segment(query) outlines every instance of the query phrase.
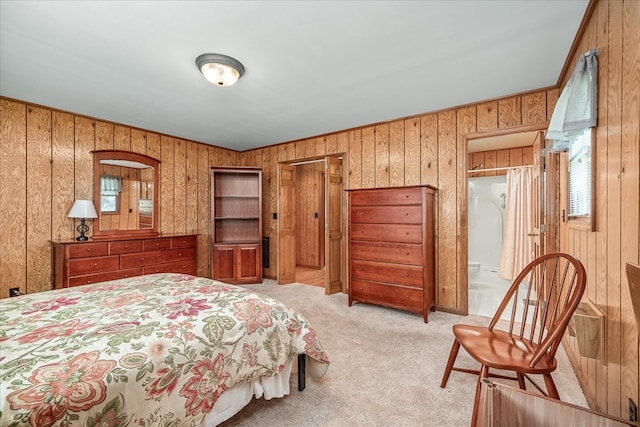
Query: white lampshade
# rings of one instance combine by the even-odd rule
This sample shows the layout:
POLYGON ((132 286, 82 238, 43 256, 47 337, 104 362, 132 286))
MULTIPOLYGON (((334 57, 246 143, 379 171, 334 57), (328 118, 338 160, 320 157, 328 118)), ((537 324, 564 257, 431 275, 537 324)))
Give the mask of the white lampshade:
POLYGON ((68 216, 70 218, 78 218, 83 219, 94 218, 98 218, 97 213, 92 201, 90 200, 76 200, 68 216))
POLYGON ((244 73, 244 67, 240 62, 233 58, 225 55, 208 53, 200 55, 196 60, 197 67, 208 81, 216 85, 225 87, 233 85, 244 73))

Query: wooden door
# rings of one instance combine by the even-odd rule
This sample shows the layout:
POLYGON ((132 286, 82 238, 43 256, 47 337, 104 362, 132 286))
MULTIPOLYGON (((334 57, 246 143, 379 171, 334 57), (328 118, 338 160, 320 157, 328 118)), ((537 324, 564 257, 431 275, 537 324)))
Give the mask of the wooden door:
POLYGON ((214 245, 213 250, 213 278, 222 281, 235 281, 236 277, 236 268, 235 245, 214 245))
POLYGON ((326 265, 325 284, 325 294, 331 294, 343 291, 343 270, 342 266, 343 258, 342 205, 343 190, 342 175, 342 160, 336 157, 326 157, 326 176, 325 185, 326 205, 325 260, 326 265))
POLYGON ((254 244, 237 245, 237 268, 236 273, 238 281, 254 283, 261 282, 262 275, 261 274, 261 254, 260 245, 254 244))
POLYGON ((294 283, 295 279, 296 257, 295 250, 296 246, 295 231, 295 189, 294 180, 295 166, 283 164, 279 164, 278 171, 278 220, 277 225, 278 253, 277 280, 278 284, 294 283))

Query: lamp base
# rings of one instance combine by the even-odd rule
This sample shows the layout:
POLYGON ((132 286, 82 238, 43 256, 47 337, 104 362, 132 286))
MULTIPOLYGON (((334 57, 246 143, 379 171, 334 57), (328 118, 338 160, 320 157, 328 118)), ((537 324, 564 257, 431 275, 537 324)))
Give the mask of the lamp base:
POLYGON ((88 240, 88 238, 85 234, 89 229, 88 224, 87 226, 84 218, 80 219, 80 223, 76 229, 80 234, 81 235, 75 239, 78 241, 84 241, 88 240))

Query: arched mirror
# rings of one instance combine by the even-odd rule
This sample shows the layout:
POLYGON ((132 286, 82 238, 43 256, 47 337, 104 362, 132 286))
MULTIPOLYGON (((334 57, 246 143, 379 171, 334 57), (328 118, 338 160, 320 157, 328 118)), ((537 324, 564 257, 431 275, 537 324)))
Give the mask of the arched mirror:
POLYGON ((142 154, 118 150, 99 150, 94 152, 94 203, 99 217, 94 221, 94 239, 101 239, 123 237, 147 237, 159 234, 158 229, 159 160, 142 154))

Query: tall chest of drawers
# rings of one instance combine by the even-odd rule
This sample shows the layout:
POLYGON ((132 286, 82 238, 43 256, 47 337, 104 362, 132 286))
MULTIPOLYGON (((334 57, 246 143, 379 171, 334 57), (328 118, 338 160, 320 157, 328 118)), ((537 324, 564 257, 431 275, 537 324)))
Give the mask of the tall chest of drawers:
POLYGON ((169 272, 191 274, 195 274, 196 270, 197 248, 197 235, 172 235, 163 237, 91 241, 52 241, 53 259, 53 284, 55 289, 84 285, 99 282, 149 274, 169 272))
POLYGON ((435 307, 436 276, 435 271, 435 201, 437 189, 430 186, 411 186, 373 189, 348 190, 349 200, 349 305, 357 301, 387 306, 423 315, 424 322, 428 322, 428 312, 435 307))

